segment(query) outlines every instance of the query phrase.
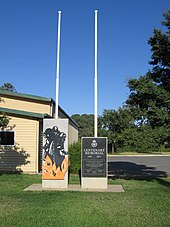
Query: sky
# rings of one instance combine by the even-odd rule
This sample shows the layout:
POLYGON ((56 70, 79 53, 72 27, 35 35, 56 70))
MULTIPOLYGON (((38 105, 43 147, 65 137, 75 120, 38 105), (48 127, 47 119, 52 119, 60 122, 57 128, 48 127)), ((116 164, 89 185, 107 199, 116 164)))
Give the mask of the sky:
POLYGON ((148 62, 151 58, 151 51, 147 41, 153 34, 153 28, 162 28, 161 23, 163 19, 163 13, 170 8, 170 4, 169 0, 0 0, 0 86, 8 82, 14 85, 17 91, 21 93, 36 95, 55 99, 57 40, 58 11, 62 10, 61 27, 60 68, 59 97, 59 104, 69 115, 78 114, 94 114, 94 10, 98 9, 98 114, 102 115, 104 109, 117 109, 122 106, 129 94, 129 90, 127 86, 128 79, 133 78, 137 78, 141 75, 145 75, 151 67, 148 62))

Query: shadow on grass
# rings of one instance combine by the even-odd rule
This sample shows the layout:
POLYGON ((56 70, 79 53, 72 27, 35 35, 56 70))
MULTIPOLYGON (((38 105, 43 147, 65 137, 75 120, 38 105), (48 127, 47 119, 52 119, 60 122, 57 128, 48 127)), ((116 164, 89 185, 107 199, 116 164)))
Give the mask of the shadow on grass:
POLYGON ((29 155, 30 156, 24 149, 19 147, 19 145, 14 145, 16 146, 10 146, 0 147, 0 172, 3 173, 22 173, 21 165, 26 165, 31 162, 29 161, 28 160, 29 155))
POLYGON ((156 179, 158 183, 159 181, 159 185, 160 184, 170 189, 170 182, 167 181, 163 179, 158 178, 156 179))
POLYGON ((130 180, 130 179, 145 180, 152 181, 154 178, 160 184, 170 189, 170 182, 167 181, 161 178, 165 178, 168 177, 167 173, 164 171, 158 170, 154 167, 149 167, 145 165, 140 165, 135 163, 129 162, 109 162, 108 165, 108 178, 113 180, 118 178, 130 180))

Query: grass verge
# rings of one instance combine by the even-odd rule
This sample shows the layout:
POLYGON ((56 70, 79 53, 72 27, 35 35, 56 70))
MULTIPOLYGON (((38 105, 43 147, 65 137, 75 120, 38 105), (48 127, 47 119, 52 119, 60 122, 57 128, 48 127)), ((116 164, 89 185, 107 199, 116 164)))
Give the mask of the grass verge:
MULTIPOLYGON (((115 152, 114 155, 121 155, 119 156, 124 155, 170 155, 170 152, 115 152)), ((112 153, 109 153, 109 155, 112 155, 112 153)))
MULTIPOLYGON (((41 175, 34 175, 0 174, 0 226, 15 226, 19 227, 36 226, 36 227, 43 226, 65 226, 69 227, 76 226, 124 226, 170 226, 170 178, 157 179, 151 180, 122 180, 124 179, 109 180, 109 184, 120 184, 124 187, 125 191, 124 193, 107 193, 85 192, 66 192, 56 191, 26 192, 22 190, 33 183, 41 183, 41 175)), ((78 184, 79 180, 78 176, 72 175, 70 179, 70 183, 78 184)))

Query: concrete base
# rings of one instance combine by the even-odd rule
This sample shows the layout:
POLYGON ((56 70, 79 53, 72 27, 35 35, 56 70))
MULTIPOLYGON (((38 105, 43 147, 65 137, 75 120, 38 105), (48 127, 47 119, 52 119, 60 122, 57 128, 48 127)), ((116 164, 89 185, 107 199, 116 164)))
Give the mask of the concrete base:
POLYGON ((68 171, 65 176, 64 180, 42 180, 42 187, 45 188, 67 188, 68 186, 68 171))
POLYGON ((45 188, 67 188, 67 185, 65 181, 61 180, 42 180, 42 187, 45 188))
POLYGON ((65 188, 43 188, 41 184, 33 184, 23 190, 25 191, 72 191, 89 192, 103 192, 101 193, 109 192, 113 192, 111 193, 116 192, 116 193, 123 192, 124 192, 124 190, 122 186, 123 185, 108 185, 108 188, 106 189, 85 189, 84 187, 84 189, 79 186, 81 185, 68 185, 68 187, 64 189, 65 188))
POLYGON ((91 189, 106 189, 108 188, 107 179, 108 178, 101 178, 97 177, 99 178, 89 177, 91 178, 87 177, 82 177, 81 186, 82 188, 91 189))

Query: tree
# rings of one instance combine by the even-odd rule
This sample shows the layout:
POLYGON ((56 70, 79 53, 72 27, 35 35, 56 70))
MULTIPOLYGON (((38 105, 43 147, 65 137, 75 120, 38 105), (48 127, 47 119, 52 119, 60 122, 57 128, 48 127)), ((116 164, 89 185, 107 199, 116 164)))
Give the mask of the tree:
MULTIPOLYGON (((9 123, 9 117, 4 113, 0 112, 0 129, 3 129, 7 127, 9 123)), ((0 102, 4 102, 3 101, 0 97, 0 102)))
POLYGON ((151 47, 151 52, 152 52, 150 64, 154 67, 144 75, 139 76, 139 78, 133 78, 128 81, 128 86, 130 90, 130 94, 126 101, 124 106, 116 111, 114 110, 104 110, 102 117, 101 116, 103 134, 109 138, 109 142, 113 144, 115 140, 117 150, 142 152, 147 151, 157 151, 163 149, 161 148, 170 146, 170 10, 163 15, 165 19, 161 24, 167 28, 165 32, 155 29, 153 32, 153 36, 149 39, 148 43, 151 47))
POLYGON ((0 87, 1 90, 5 90, 13 92, 17 92, 15 87, 10 83, 3 83, 5 84, 0 87))
POLYGON ((165 32, 154 28, 153 35, 148 42, 151 46, 152 55, 151 56, 151 60, 149 63, 153 66, 152 69, 143 76, 140 76, 139 79, 130 79, 128 82, 128 86, 130 90, 130 94, 126 102, 128 108, 130 109, 133 116, 136 120, 136 125, 145 131, 142 133, 146 135, 146 130, 151 130, 155 133, 149 133, 148 136, 154 138, 154 142, 160 145, 170 143, 168 133, 169 135, 170 121, 170 10, 163 15, 165 19, 161 24, 167 28, 165 32))
POLYGON ((169 116, 170 100, 170 95, 166 90, 154 83, 152 79, 150 77, 150 73, 148 73, 148 74, 144 76, 140 76, 139 79, 132 79, 128 81, 128 86, 130 90, 130 94, 127 100, 126 99, 126 103, 131 110, 136 121, 139 125, 146 124, 146 123, 150 125, 154 128, 158 126, 168 125, 170 120, 169 116))
POLYGON ((75 120, 79 126, 79 135, 80 139, 82 137, 90 137, 94 136, 94 115, 92 114, 81 114, 83 115, 77 114, 75 114, 71 116, 73 120, 75 120))
POLYGON ((3 113, 0 112, 0 129, 3 129, 7 127, 9 123, 9 117, 3 113))
POLYGON ((163 14, 165 19, 166 20, 162 21, 162 25, 166 27, 167 31, 163 33, 161 30, 155 29, 154 28, 154 33, 152 37, 150 38, 148 42, 151 46, 151 48, 152 54, 150 64, 154 66, 153 67, 152 72, 151 71, 150 76, 156 84, 160 87, 164 89, 168 92, 170 92, 170 10, 167 11, 167 12, 163 14))
MULTIPOLYGON (((9 122, 9 117, 5 114, 1 112, 0 113, 0 128, 4 129, 5 128, 8 126, 9 122)), ((10 83, 4 83, 4 85, 0 86, 1 91, 2 90, 5 90, 13 92, 16 92, 16 90, 14 86, 10 83)), ((3 102, 3 99, 0 98, 0 102, 3 102)))
POLYGON ((104 110, 102 117, 101 117, 103 133, 103 136, 107 136, 110 144, 112 145, 112 152, 115 151, 115 148, 118 148, 119 144, 119 139, 118 139, 123 131, 126 129, 133 128, 134 126, 133 119, 131 114, 128 109, 129 108, 120 108, 116 111, 117 110, 104 110))

